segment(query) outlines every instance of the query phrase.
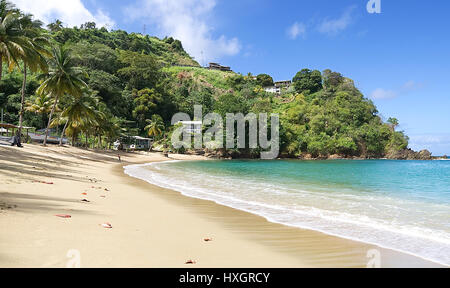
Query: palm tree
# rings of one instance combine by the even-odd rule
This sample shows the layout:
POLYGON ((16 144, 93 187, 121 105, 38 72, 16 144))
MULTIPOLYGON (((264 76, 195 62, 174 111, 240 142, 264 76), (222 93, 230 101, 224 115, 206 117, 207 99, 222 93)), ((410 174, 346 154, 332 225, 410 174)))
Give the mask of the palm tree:
POLYGON ((392 131, 395 131, 396 128, 399 124, 399 122, 397 118, 392 118, 392 117, 388 119, 387 122, 390 126, 392 131))
POLYGON ((64 125, 63 131, 62 131, 60 140, 59 145, 60 146, 62 146, 63 138, 65 131, 67 127, 68 122, 68 118, 62 116, 62 113, 56 113, 54 114, 57 116, 53 117, 52 122, 50 126, 51 127, 62 125, 64 125))
MULTIPOLYGON (((108 124, 109 118, 113 118, 114 115, 110 111, 105 103, 98 101, 97 109, 96 114, 97 112, 97 119, 96 124, 94 127, 94 141, 98 136, 97 148, 100 148, 102 145, 102 137, 106 132, 106 131, 108 124)), ((94 146, 96 141, 93 144, 94 146)))
POLYGON ((27 100, 26 104, 25 105, 25 111, 31 112, 33 113, 40 114, 44 123, 41 125, 45 126, 45 115, 48 115, 50 112, 53 104, 53 100, 49 95, 41 94, 37 94, 32 100, 32 101, 27 100))
POLYGON ((49 60, 49 71, 46 75, 45 79, 37 90, 37 93, 42 94, 48 94, 54 97, 55 101, 51 110, 44 140, 44 146, 46 146, 47 139, 52 117, 59 99, 61 97, 66 94, 76 97, 81 97, 83 93, 83 88, 87 88, 87 84, 80 78, 84 73, 81 68, 74 66, 73 59, 70 51, 62 46, 58 46, 52 48, 52 56, 49 60))
POLYGON ((40 69, 44 72, 47 72, 48 68, 47 62, 44 55, 49 55, 48 51, 44 47, 49 43, 46 38, 41 36, 41 31, 42 21, 37 21, 32 19, 32 15, 23 15, 20 20, 22 32, 27 41, 23 47, 24 53, 21 57, 23 64, 23 79, 21 95, 21 106, 19 114, 19 126, 18 130, 19 140, 21 134, 25 101, 25 95, 27 76, 27 68, 28 66, 33 73, 40 69))
POLYGON ((60 31, 63 27, 63 23, 59 20, 58 19, 53 23, 51 23, 47 25, 47 28, 52 32, 60 31))
POLYGON ((124 121, 124 120, 119 118, 115 116, 111 117, 108 117, 106 122, 105 122, 103 127, 106 139, 108 143, 109 148, 111 148, 111 143, 112 143, 118 138, 124 134, 125 130, 122 126, 124 121))
MULTIPOLYGON (((160 115, 156 114, 153 114, 151 120, 147 119, 146 120, 149 124, 143 129, 148 130, 148 135, 150 136, 159 137, 162 133, 163 135, 165 128, 164 123, 162 118, 160 115)), ((152 148, 153 147, 150 147, 150 152, 152 148)), ((165 134, 164 133, 164 138, 165 138, 165 134)))
POLYGON ((63 124, 65 119, 65 125, 62 132, 60 140, 60 145, 62 145, 62 139, 67 128, 71 131, 72 139, 72 145, 74 145, 78 132, 87 128, 95 125, 101 116, 95 107, 99 100, 97 96, 93 95, 90 91, 85 91, 81 96, 77 96, 69 98, 69 100, 62 112, 60 114, 60 119, 56 119, 52 122, 52 126, 63 124))
POLYGON ((2 78, 3 66, 3 61, 9 66, 9 70, 12 70, 14 66, 18 65, 18 57, 23 56, 24 54, 24 49, 23 47, 26 43, 25 37, 23 36, 20 25, 20 14, 14 5, 5 0, 1 0, 0 3, 0 82, 2 78))

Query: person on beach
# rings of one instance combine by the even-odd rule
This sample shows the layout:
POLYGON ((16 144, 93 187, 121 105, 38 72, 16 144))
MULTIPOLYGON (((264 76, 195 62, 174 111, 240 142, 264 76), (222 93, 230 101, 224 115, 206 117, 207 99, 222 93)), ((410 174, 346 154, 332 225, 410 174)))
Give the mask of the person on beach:
POLYGON ((120 154, 117 154, 119 162, 121 162, 121 158, 120 154))
POLYGON ((17 131, 15 136, 13 136, 12 141, 11 147, 12 146, 18 145, 16 146, 18 147, 23 147, 20 140, 20 135, 18 131, 17 131))

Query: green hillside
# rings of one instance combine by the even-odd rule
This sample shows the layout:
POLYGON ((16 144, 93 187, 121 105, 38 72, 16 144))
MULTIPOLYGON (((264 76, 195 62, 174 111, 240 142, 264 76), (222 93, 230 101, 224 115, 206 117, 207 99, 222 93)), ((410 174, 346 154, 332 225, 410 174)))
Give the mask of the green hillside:
POLYGON ((63 28, 56 30, 52 33, 52 38, 56 41, 63 44, 73 45, 80 42, 86 42, 92 44, 102 44, 107 46, 112 49, 118 49, 149 54, 154 56, 159 61, 165 64, 170 65, 176 64, 181 65, 200 66, 197 62, 190 57, 184 50, 180 41, 172 38, 172 37, 161 39, 137 33, 127 33, 126 31, 116 30, 109 32, 104 28, 96 29, 94 24, 86 25, 81 28, 63 28))

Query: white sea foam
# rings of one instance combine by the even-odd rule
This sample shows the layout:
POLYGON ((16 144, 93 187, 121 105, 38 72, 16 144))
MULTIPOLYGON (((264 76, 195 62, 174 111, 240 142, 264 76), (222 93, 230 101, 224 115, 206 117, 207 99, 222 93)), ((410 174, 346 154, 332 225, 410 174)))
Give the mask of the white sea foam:
POLYGON ((319 190, 301 189, 271 184, 260 180, 229 178, 218 175, 206 175, 180 170, 171 170, 171 166, 164 163, 177 161, 164 162, 139 165, 132 165, 124 167, 125 173, 131 176, 161 187, 176 190, 187 196, 208 200, 227 206, 259 215, 273 222, 295 227, 319 231, 327 234, 368 243, 410 254, 445 265, 450 265, 450 234, 445 220, 448 216, 446 206, 427 204, 427 209, 421 210, 420 203, 402 199, 395 199, 388 196, 375 196, 361 193, 361 195, 348 192, 330 194, 319 190), (428 223, 420 223, 420 219, 415 220, 409 219, 410 207, 417 207, 417 217, 421 218, 423 213, 429 213, 430 207, 434 217, 444 219, 444 225, 429 227, 428 223))

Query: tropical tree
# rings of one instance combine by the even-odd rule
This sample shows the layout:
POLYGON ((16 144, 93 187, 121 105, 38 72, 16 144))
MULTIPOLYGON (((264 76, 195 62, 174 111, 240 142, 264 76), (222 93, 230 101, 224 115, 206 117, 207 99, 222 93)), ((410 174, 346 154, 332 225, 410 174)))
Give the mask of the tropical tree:
POLYGON ((24 48, 23 47, 26 43, 25 37, 23 36, 20 23, 20 16, 19 12, 14 5, 7 1, 1 0, 0 3, 0 81, 2 80, 3 64, 5 62, 9 68, 10 72, 14 66, 18 65, 18 57, 23 56, 24 52, 24 48))
POLYGON ((90 127, 96 125, 100 117, 99 113, 96 109, 96 105, 99 101, 98 97, 94 95, 91 91, 85 89, 81 96, 67 97, 67 101, 63 109, 58 118, 53 121, 51 126, 62 125, 64 122, 64 127, 60 139, 60 145, 62 145, 62 140, 67 128, 69 128, 71 132, 72 138, 72 145, 74 145, 79 130, 86 130, 90 127))
POLYGON ((43 94, 37 94, 30 100, 26 101, 25 107, 25 111, 41 115, 43 124, 42 122, 43 128, 45 125, 45 116, 49 114, 52 108, 53 102, 54 101, 49 95, 43 94))
POLYGON ((25 94, 27 78, 27 68, 28 66, 33 73, 40 69, 41 70, 47 73, 48 67, 45 55, 50 55, 44 46, 48 44, 48 39, 41 35, 41 31, 42 21, 32 20, 32 15, 27 15, 23 15, 20 20, 22 33, 26 41, 23 46, 23 53, 20 57, 23 63, 23 79, 21 95, 21 106, 19 114, 19 123, 18 134, 20 139, 22 127, 25 104, 25 94))
POLYGON ((102 137, 106 132, 109 123, 109 119, 114 117, 114 116, 108 108, 106 104, 102 102, 99 101, 96 109, 97 119, 96 123, 94 127, 94 142, 93 144, 95 145, 97 139, 96 139, 98 136, 97 146, 99 149, 102 145, 102 137))
POLYGON ((317 92, 322 89, 322 76, 320 71, 316 70, 312 71, 308 69, 303 69, 300 71, 294 76, 293 81, 295 89, 298 93, 299 93, 306 91, 310 91, 308 92, 313 93, 317 92))
POLYGON ((47 27, 51 32, 56 32, 62 30, 63 26, 63 24, 60 20, 56 19, 58 20, 55 20, 55 22, 48 24, 47 27))
POLYGON ((62 46, 58 46, 52 48, 52 56, 49 60, 49 69, 48 74, 44 75, 45 79, 37 90, 38 94, 50 94, 55 100, 49 116, 49 121, 47 126, 46 133, 44 140, 44 147, 46 144, 51 123, 52 117, 59 99, 61 97, 65 94, 77 97, 81 97, 83 93, 83 88, 87 88, 87 84, 80 78, 84 73, 82 69, 73 65, 73 58, 69 49, 65 48, 62 46))
POLYGON ((145 125, 146 119, 152 115, 158 110, 160 110, 159 104, 161 103, 163 98, 161 94, 154 89, 150 89, 146 88, 138 91, 134 89, 133 94, 135 106, 133 112, 133 117, 135 117, 141 129, 145 125))
POLYGON ((160 137, 160 135, 164 134, 164 135, 164 139, 165 137, 164 131, 165 133, 165 126, 163 120, 161 116, 157 114, 153 114, 151 120, 148 119, 145 121, 149 123, 144 129, 148 131, 149 132, 147 132, 149 136, 154 136, 155 138, 160 137))
POLYGON ((260 86, 265 87, 269 86, 273 86, 274 84, 273 78, 270 75, 266 74, 260 74, 258 75, 257 76, 257 82, 260 86))
POLYGON ((397 118, 394 118, 390 117, 387 121, 387 122, 390 126, 392 131, 395 131, 395 129, 399 124, 399 122, 397 118))
POLYGON ((103 123, 103 129, 106 140, 109 144, 109 148, 111 148, 111 143, 115 141, 118 137, 123 136, 124 128, 122 128, 123 120, 117 117, 113 116, 114 117, 107 117, 105 123, 103 123))

